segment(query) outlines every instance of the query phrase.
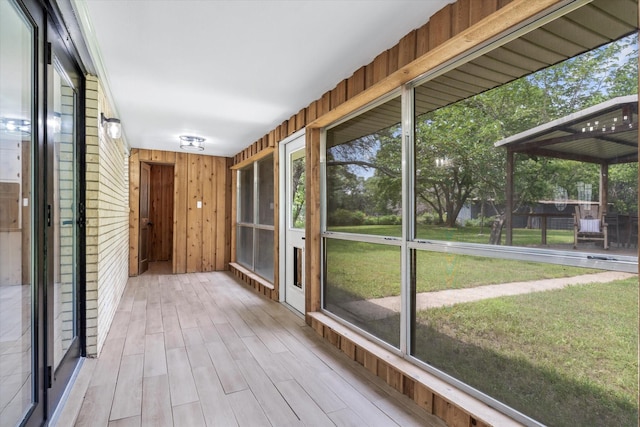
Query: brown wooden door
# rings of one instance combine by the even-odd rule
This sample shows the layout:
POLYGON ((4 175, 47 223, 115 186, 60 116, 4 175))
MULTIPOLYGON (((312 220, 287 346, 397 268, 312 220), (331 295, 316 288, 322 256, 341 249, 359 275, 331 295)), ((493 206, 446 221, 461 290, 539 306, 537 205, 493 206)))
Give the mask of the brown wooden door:
POLYGON ((149 220, 150 194, 150 165, 145 163, 141 163, 140 186, 140 209, 139 207, 140 225, 139 254, 139 274, 143 273, 148 269, 149 253, 149 227, 153 225, 149 220))

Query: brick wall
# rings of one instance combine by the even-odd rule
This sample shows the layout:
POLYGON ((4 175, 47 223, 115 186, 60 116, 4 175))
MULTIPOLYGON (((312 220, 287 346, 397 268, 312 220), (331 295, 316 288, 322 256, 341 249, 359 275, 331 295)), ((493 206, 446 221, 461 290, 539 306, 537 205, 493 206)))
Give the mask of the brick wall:
POLYGON ((128 278, 129 215, 128 184, 128 160, 122 140, 113 140, 100 130, 99 121, 101 111, 108 117, 113 117, 98 80, 93 76, 87 76, 86 107, 86 160, 87 278, 86 310, 87 320, 87 355, 96 357, 100 352, 114 316, 128 278))

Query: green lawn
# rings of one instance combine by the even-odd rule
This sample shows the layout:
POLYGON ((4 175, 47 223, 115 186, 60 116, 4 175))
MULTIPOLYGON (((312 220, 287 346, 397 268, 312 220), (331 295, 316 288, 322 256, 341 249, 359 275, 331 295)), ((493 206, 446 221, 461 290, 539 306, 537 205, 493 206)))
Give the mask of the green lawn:
MULTIPOLYGON (((422 292, 473 287, 484 285, 562 277, 567 277, 595 272, 597 270, 549 264, 508 260, 502 259, 421 251, 417 251, 416 262, 417 292, 422 292)), ((369 299, 400 294, 400 248, 393 246, 331 239, 327 239, 327 281, 329 288, 349 292, 354 299, 369 299)))
MULTIPOLYGON (((424 239, 488 244, 491 229, 490 225, 482 228, 478 227, 459 227, 453 228, 431 225, 418 224, 416 234, 419 239, 424 239)), ((401 225, 363 225, 361 226, 334 226, 329 228, 330 231, 400 237, 402 234, 401 225)), ((520 246, 532 246, 541 244, 541 230, 537 229, 529 229, 515 228, 513 231, 513 244, 520 246)), ((573 230, 553 230, 549 229, 547 232, 547 245, 566 244, 573 244, 573 230)), ((504 236, 505 232, 503 229, 502 242, 504 242, 504 236)))
POLYGON ((575 286, 559 290, 493 299, 418 312, 417 356, 442 370, 548 425, 561 426, 593 425, 604 426, 636 426, 638 417, 638 279, 634 278, 610 283, 575 286))
MULTIPOLYGON (((420 359, 545 424, 555 426, 636 426, 638 418, 638 281, 637 277, 609 283, 572 286, 564 289, 510 297, 503 297, 418 312, 415 327, 415 355, 420 359)), ((327 264, 325 302, 336 307, 345 302, 400 294, 400 249, 394 246, 327 239, 327 264)), ((473 256, 418 251, 416 255, 416 292, 424 292, 592 273, 598 270, 473 256)), ((359 326, 393 345, 399 345, 400 315, 391 311, 388 316, 379 320, 351 319, 359 326)), ((421 230, 433 239, 448 240, 480 238, 476 230, 432 228, 421 230)), ((347 228, 351 232, 393 236, 398 226, 363 226, 347 228)), ((539 230, 521 230, 536 232, 528 237, 539 239, 539 230)))

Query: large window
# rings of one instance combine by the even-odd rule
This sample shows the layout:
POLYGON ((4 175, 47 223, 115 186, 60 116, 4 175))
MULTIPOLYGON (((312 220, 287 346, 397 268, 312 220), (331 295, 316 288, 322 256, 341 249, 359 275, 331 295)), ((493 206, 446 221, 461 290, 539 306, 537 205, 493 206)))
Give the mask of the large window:
POLYGON ((400 306, 387 307, 371 305, 375 298, 400 295, 401 271, 401 259, 400 244, 402 213, 402 176, 401 97, 395 94, 391 99, 353 119, 336 126, 327 132, 326 145, 326 156, 327 230, 334 238, 325 240, 326 268, 324 293, 325 308, 399 349, 400 343, 400 306))
POLYGON ((273 283, 274 273, 274 181, 273 156, 268 156, 237 172, 238 176, 238 186, 237 245, 236 256, 237 262, 273 283))
MULTIPOLYGON (((407 85, 401 92, 326 130, 323 310, 417 363, 527 424, 570 425, 635 425, 638 416, 637 349, 638 261, 638 147, 637 142, 638 34, 624 35, 624 31, 608 43, 603 40, 581 50, 562 39, 564 25, 577 25, 589 13, 580 9, 481 55, 407 85), (557 43, 545 53, 543 40, 553 34, 557 43)), ((606 11, 607 2, 594 2, 606 11)))

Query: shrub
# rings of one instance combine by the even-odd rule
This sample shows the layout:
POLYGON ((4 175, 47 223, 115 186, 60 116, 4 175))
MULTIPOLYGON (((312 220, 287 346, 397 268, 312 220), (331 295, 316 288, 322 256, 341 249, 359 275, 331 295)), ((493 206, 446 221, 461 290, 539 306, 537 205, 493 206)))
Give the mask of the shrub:
POLYGON ((332 212, 328 214, 328 220, 329 224, 336 226, 361 225, 365 223, 366 216, 363 212, 359 211, 350 211, 346 209, 339 208, 332 212))
POLYGON ((464 224, 465 227, 480 227, 481 224, 484 224, 485 227, 491 227, 491 226, 496 219, 498 219, 498 216, 486 216, 483 218, 480 217, 476 218, 467 220, 464 224))

